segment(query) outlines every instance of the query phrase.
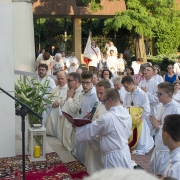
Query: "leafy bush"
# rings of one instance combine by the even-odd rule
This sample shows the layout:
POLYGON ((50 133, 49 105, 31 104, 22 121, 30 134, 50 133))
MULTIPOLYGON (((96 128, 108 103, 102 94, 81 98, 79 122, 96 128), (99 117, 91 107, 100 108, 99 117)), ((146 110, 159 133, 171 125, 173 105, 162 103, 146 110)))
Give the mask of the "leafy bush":
MULTIPOLYGON (((42 115, 43 111, 47 110, 46 109, 46 106, 52 103, 51 99, 55 96, 53 95, 55 94, 47 93, 47 89, 49 88, 49 81, 46 77, 45 84, 44 82, 43 86, 37 78, 35 79, 30 80, 27 76, 26 78, 26 82, 23 82, 22 77, 20 77, 19 81, 18 79, 18 84, 15 83, 15 97, 20 101, 29 106, 32 110, 41 115, 42 115)), ((28 115, 29 123, 30 127, 33 127, 33 124, 41 124, 41 120, 36 117, 33 113, 29 112, 28 115)), ((20 104, 16 103, 16 107, 20 104)))

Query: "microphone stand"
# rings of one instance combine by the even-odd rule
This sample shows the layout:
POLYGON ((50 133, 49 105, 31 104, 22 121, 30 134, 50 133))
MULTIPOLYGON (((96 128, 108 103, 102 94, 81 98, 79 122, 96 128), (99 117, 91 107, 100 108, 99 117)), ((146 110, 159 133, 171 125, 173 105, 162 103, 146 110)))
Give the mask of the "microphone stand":
POLYGON ((21 108, 20 109, 16 109, 16 113, 14 114, 19 115, 20 115, 22 120, 21 126, 22 134, 22 166, 23 180, 25 180, 25 118, 29 111, 30 112, 31 112, 40 119, 41 119, 41 123, 43 118, 41 117, 43 116, 41 116, 37 113, 33 111, 30 107, 20 101, 14 97, 6 91, 0 87, 0 90, 6 94, 17 102, 21 105, 21 108))

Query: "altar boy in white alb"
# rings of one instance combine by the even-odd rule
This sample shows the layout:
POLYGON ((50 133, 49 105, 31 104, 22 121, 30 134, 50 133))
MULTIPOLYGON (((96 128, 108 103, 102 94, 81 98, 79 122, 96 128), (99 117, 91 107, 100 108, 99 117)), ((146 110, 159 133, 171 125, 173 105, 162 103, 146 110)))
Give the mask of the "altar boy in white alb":
MULTIPOLYGON (((81 81, 83 89, 82 93, 79 97, 79 108, 77 118, 82 118, 82 119, 86 116, 87 112, 91 112, 93 108, 98 101, 97 94, 96 96, 96 91, 94 90, 92 82, 93 78, 93 74, 91 72, 87 71, 86 71, 82 73, 81 76, 82 81, 81 81)), ((85 164, 85 152, 87 143, 80 143, 76 141, 75 146, 75 155, 77 158, 81 163, 85 164)))
POLYGON ((164 176, 167 177, 171 177, 175 178, 179 180, 180 178, 180 115, 174 114, 165 116, 164 123, 162 130, 162 137, 164 145, 168 146, 168 147, 170 151, 169 158, 169 162, 167 167, 166 168, 164 176))
POLYGON ((163 82, 159 84, 158 83, 158 88, 157 95, 160 102, 162 103, 159 108, 157 112, 157 116, 150 115, 150 119, 154 129, 151 131, 152 135, 156 134, 155 135, 155 148, 152 154, 151 160, 150 163, 152 171, 155 174, 162 174, 162 176, 165 172, 165 170, 169 160, 169 151, 168 147, 163 144, 162 137, 162 127, 164 123, 164 119, 167 115, 174 114, 180 114, 180 104, 173 100, 172 101, 172 96, 174 92, 174 89, 172 84, 167 82, 163 82))
MULTIPOLYGON (((96 138, 91 141, 90 140, 87 144, 85 158, 85 166, 87 169, 87 171, 90 175, 99 170, 104 169, 102 151, 101 153, 100 146, 99 137, 97 136, 96 138)), ((100 102, 103 100, 103 94, 106 88, 107 89, 111 87, 109 81, 105 80, 100 80, 96 85, 96 90, 97 96, 99 100, 99 103, 93 117, 92 121, 93 121, 98 118, 99 118, 104 114, 108 112, 105 107, 103 103, 100 102)))
POLYGON ((148 98, 145 92, 135 85, 133 80, 130 76, 126 76, 122 78, 122 83, 127 92, 125 97, 124 100, 123 105, 127 107, 134 106, 138 107, 143 108, 142 121, 142 127, 140 137, 136 146, 133 152, 134 154, 143 155, 146 153, 147 153, 152 149, 154 145, 154 141, 150 133, 150 130, 147 123, 145 119, 149 117, 150 113, 150 107, 148 98))
POLYGON ((118 91, 114 89, 110 88, 111 89, 106 89, 103 95, 103 100, 101 101, 109 112, 103 115, 99 118, 91 123, 81 127, 76 127, 76 135, 77 141, 82 142, 84 142, 92 140, 98 135, 100 136, 100 148, 103 154, 103 156, 104 164, 105 168, 114 168, 119 167, 132 169, 131 162, 131 157, 128 144, 128 139, 131 134, 132 121, 131 117, 128 112, 127 109, 120 105, 120 97, 118 91))
MULTIPOLYGON (((144 77, 146 78, 137 85, 147 94, 149 100, 150 106, 150 111, 151 109, 150 114, 152 115, 156 115, 157 111, 158 108, 160 104, 157 96, 156 95, 157 88, 158 82, 153 78, 155 69, 151 66, 149 65, 145 68, 144 73, 144 77)), ((148 117, 146 120, 151 131, 152 128, 152 125, 148 117)))

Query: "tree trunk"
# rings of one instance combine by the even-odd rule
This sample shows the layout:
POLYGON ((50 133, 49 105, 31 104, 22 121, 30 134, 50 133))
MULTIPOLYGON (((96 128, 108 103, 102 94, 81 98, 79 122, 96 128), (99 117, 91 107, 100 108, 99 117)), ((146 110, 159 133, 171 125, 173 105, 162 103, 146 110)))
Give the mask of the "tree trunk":
POLYGON ((140 35, 136 33, 133 31, 132 33, 134 42, 135 56, 137 61, 138 58, 142 58, 143 60, 143 62, 147 62, 146 53, 146 51, 144 41, 144 36, 142 35, 140 35))

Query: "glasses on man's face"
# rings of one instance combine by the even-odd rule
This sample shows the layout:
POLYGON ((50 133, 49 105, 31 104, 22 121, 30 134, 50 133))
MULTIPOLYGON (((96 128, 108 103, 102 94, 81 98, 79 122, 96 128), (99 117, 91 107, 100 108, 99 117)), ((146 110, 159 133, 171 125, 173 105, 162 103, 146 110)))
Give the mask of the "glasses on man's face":
POLYGON ((82 81, 82 85, 90 85, 88 84, 92 83, 92 81, 90 82, 86 82, 82 81))
POLYGON ((70 83, 71 81, 75 81, 76 80, 67 79, 67 82, 70 83))
POLYGON ((104 99, 106 100, 102 100, 101 103, 103 104, 108 100, 110 99, 104 99))
POLYGON ((166 94, 168 94, 168 92, 164 92, 162 93, 157 91, 157 93, 156 91, 157 96, 162 96, 166 94))

